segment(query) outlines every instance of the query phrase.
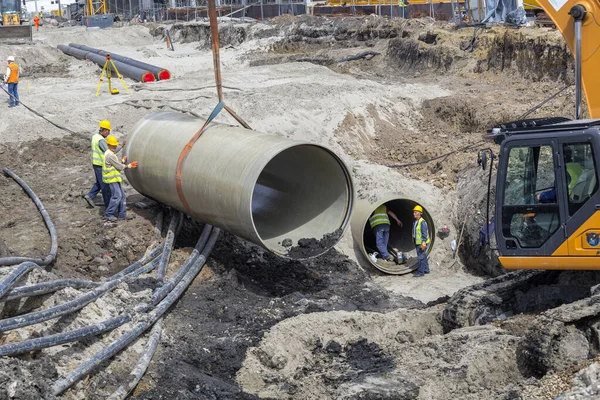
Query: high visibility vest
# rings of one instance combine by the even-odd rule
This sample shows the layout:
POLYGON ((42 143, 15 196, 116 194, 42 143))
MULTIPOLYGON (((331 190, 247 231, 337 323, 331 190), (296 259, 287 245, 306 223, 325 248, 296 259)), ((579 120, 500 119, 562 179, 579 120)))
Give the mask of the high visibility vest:
MULTIPOLYGON (((122 182, 122 177, 120 173, 114 166, 108 167, 106 165, 106 153, 103 162, 102 178, 104 183, 108 184, 113 183, 122 182)), ((115 154, 109 149, 105 152, 115 154)))
POLYGON ((7 80, 7 83, 18 83, 18 77, 19 69, 18 65, 13 62, 7 65, 10 70, 10 74, 7 80))
MULTIPOLYGON (((423 240, 422 239, 422 225, 424 221, 425 220, 421 217, 416 223, 416 227, 413 231, 413 240, 414 242, 417 246, 422 244, 423 240)), ((430 235, 428 230, 428 234, 425 243, 428 245, 430 242, 430 235)))
POLYGON ((566 169, 568 174, 570 178, 570 181, 568 185, 568 192, 570 195, 584 169, 581 165, 577 163, 572 162, 566 164, 566 169))
POLYGON ((104 153, 99 145, 100 141, 105 138, 99 133, 93 135, 91 143, 91 156, 92 164, 94 165, 104 167, 104 153))
POLYGON ((380 205, 382 206, 377 207, 369 219, 369 223, 371 228, 373 228, 378 225, 385 224, 391 225, 390 224, 390 220, 387 214, 387 209, 385 205, 380 205))

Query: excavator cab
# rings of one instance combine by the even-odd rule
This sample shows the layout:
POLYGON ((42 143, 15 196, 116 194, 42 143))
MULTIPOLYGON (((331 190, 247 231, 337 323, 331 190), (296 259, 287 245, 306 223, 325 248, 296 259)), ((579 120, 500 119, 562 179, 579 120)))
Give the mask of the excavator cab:
POLYGON ((498 168, 496 192, 496 236, 501 265, 508 269, 600 269, 600 193, 599 188, 600 156, 600 120, 570 120, 563 118, 548 118, 544 119, 518 121, 502 125, 489 131, 496 143, 501 145, 498 168))

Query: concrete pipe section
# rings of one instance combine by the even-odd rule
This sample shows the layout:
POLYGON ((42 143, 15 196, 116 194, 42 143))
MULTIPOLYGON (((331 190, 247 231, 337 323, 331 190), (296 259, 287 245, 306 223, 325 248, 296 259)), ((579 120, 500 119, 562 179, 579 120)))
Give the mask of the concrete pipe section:
MULTIPOLYGON (((392 195, 379 202, 372 203, 364 199, 357 202, 352 218, 351 227, 354 240, 366 261, 378 269, 389 274, 404 274, 412 272, 418 267, 418 263, 415 246, 412 239, 412 228, 414 220, 413 209, 417 204, 423 205, 413 200, 400 198, 392 195), (381 257, 374 261, 368 256, 374 252, 378 252, 375 241, 375 237, 370 227, 368 220, 374 210, 384 203, 403 223, 403 227, 399 227, 391 217, 390 238, 388 244, 388 250, 398 262, 394 263, 388 262, 382 262, 381 257), (406 262, 402 264, 397 255, 406 254, 406 262)), ((427 251, 428 255, 435 241, 435 227, 428 211, 424 208, 422 216, 428 225, 431 242, 427 251)))
POLYGON ((348 169, 339 157, 325 147, 217 123, 211 123, 193 147, 183 165, 181 190, 188 205, 187 210, 178 194, 175 177, 178 160, 183 149, 205 121, 182 114, 166 112, 149 115, 137 123, 128 137, 125 153, 130 161, 139 161, 139 168, 126 171, 127 179, 137 191, 160 202, 182 211, 203 222, 212 224, 257 244, 281 256, 296 259, 305 259, 324 253, 338 242, 349 221, 353 205, 353 185, 348 169))

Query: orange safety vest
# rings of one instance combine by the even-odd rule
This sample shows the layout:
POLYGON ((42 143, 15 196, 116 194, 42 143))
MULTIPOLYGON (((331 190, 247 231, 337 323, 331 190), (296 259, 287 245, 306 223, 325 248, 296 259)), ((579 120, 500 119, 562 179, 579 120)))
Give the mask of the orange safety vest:
POLYGON ((11 72, 8 78, 7 83, 18 83, 18 73, 19 69, 18 65, 13 62, 9 64, 8 63, 8 67, 11 71, 11 72))

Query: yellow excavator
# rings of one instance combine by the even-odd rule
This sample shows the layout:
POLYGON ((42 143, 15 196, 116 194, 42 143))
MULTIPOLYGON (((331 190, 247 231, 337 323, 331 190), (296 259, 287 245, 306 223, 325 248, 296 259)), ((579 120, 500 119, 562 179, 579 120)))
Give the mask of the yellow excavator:
POLYGON ((21 19, 21 5, 20 0, 1 0, 0 5, 2 16, 2 26, 17 26, 22 24, 21 19))
POLYGON ((507 269, 579 270, 600 270, 600 193, 599 189, 600 157, 600 118, 600 104, 600 0, 536 0, 559 29, 575 57, 575 119, 555 118, 530 119, 506 123, 490 130, 488 137, 500 145, 496 186, 495 231, 500 263, 507 269), (582 90, 584 94, 590 119, 582 119, 582 90))

